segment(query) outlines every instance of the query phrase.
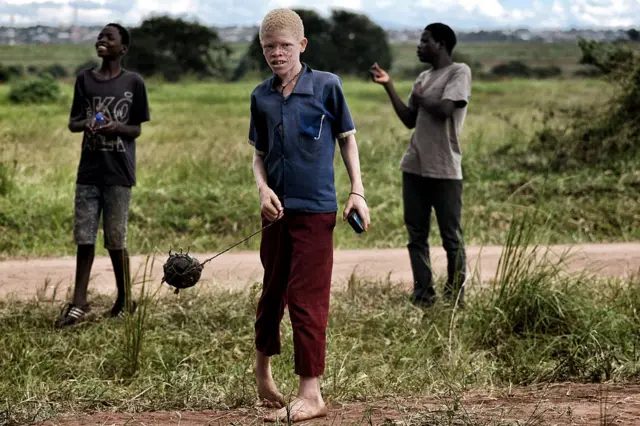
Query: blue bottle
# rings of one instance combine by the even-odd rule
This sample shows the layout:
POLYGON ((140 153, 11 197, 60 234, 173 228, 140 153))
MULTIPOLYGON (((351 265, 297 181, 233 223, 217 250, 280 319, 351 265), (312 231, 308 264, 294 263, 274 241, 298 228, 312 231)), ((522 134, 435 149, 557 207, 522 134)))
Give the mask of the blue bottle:
POLYGON ((101 113, 97 113, 95 117, 96 121, 96 127, 98 127, 102 126, 106 124, 106 122, 104 118, 101 113))

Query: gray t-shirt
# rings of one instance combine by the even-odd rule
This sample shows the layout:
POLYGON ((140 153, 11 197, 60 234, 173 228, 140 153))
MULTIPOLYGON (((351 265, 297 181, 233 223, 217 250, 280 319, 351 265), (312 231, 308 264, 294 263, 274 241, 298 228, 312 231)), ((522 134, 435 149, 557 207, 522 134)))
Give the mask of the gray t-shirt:
POLYGON ((441 69, 424 71, 415 79, 414 88, 421 85, 424 98, 434 100, 447 99, 466 102, 464 107, 456 108, 452 116, 445 119, 431 115, 423 107, 419 106, 413 96, 409 95, 409 108, 417 112, 416 126, 409 145, 401 162, 401 169, 405 172, 432 178, 462 180, 461 159, 462 154, 460 146, 459 138, 466 115, 471 89, 471 70, 465 63, 454 63, 441 69))
MULTIPOLYGON (((86 69, 77 76, 74 88, 74 94, 70 114, 71 120, 81 120, 93 117, 100 110, 111 120, 124 124, 137 125, 150 120, 150 114, 145 83, 139 74, 123 69, 117 77, 107 80, 102 80, 94 76, 92 69, 86 69)), ((119 135, 90 134, 84 131, 81 155, 76 182, 80 184, 95 185, 111 185, 132 186, 136 185, 136 148, 134 139, 119 135)))

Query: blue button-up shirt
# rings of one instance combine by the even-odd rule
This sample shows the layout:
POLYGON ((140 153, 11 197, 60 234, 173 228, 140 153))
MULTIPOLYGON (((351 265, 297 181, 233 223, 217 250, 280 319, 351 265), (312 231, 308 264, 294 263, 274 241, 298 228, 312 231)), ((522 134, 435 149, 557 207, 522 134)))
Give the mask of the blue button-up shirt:
POLYGON ((313 70, 303 63, 303 68, 293 92, 286 98, 273 86, 277 81, 275 76, 264 81, 254 89, 251 95, 251 112, 249 141, 264 157, 268 185, 281 200, 285 209, 322 213, 338 211, 334 177, 335 140, 355 133, 355 127, 343 92, 341 79, 333 73, 313 70))

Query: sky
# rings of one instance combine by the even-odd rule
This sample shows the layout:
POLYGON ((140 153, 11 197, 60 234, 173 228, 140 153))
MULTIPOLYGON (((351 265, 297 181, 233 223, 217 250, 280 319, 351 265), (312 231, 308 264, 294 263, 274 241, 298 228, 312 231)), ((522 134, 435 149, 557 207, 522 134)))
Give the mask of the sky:
MULTIPOLYGON (((591 28, 595 29, 640 27, 640 0, 426 0, 312 0, 312 6, 303 7, 313 9, 326 17, 332 8, 342 8, 366 14, 369 18, 385 28, 422 28, 430 22, 445 22, 457 30, 502 29, 521 28, 548 29, 591 28)), ((129 25, 136 25, 153 14, 168 14, 199 22, 211 26, 258 25, 262 16, 269 10, 276 7, 302 7, 306 0, 0 0, 0 25, 8 25, 13 15, 13 22, 19 26, 39 24, 44 25, 63 25, 72 23, 75 7, 77 7, 78 23, 101 25, 114 21, 129 25)))

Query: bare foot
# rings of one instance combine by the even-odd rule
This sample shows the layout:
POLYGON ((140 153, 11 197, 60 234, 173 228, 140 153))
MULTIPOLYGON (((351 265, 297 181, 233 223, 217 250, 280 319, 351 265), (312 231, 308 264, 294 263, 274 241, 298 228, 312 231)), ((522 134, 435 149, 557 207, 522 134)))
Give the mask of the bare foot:
POLYGON ((327 414, 327 407, 322 399, 310 399, 297 397, 290 403, 288 407, 283 407, 276 412, 265 416, 264 420, 267 422, 274 422, 278 421, 292 423, 310 420, 316 418, 325 417, 327 414))
POLYGON ((261 405, 268 408, 281 408, 285 406, 284 398, 278 390, 276 385, 274 381, 271 377, 258 377, 257 380, 258 396, 261 402, 261 405))
POLYGON ((270 358, 259 351, 256 351, 255 375, 256 375, 258 395, 262 406, 270 408, 280 408, 285 406, 284 397, 280 394, 272 377, 270 362, 270 358))

